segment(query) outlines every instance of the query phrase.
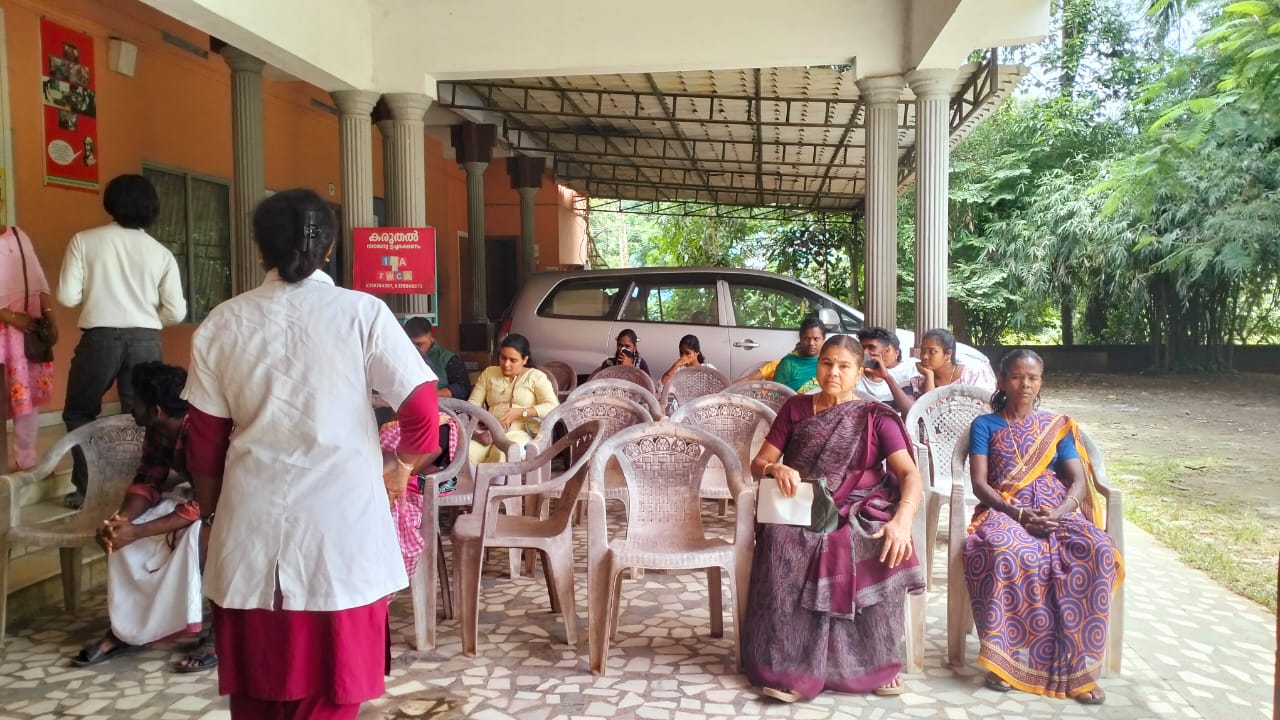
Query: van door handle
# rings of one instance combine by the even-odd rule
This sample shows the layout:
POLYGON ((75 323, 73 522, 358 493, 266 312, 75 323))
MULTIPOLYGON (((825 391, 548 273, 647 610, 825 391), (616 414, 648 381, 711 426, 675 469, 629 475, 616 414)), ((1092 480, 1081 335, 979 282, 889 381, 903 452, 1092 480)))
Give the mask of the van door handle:
POLYGON ((759 344, 750 339, 747 339, 733 343, 734 348, 735 347, 747 349, 753 349, 760 346, 759 344))

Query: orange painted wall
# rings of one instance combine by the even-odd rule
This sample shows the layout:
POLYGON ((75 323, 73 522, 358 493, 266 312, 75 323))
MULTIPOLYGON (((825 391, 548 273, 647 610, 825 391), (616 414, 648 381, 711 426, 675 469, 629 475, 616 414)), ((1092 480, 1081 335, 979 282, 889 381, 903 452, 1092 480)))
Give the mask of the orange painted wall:
MULTIPOLYGON (((101 206, 101 194, 43 185, 43 170, 38 19, 43 15, 93 36, 97 78, 100 175, 102 185, 118 174, 139 172, 145 162, 231 181, 232 171, 230 71, 218 55, 201 58, 162 41, 164 31, 203 49, 209 47, 209 37, 133 0, 117 0, 107 3, 84 0, 7 0, 0 4, 5 13, 10 111, 13 134, 15 222, 32 236, 43 267, 54 287, 66 246, 74 232, 110 221, 101 206), (138 46, 137 69, 132 79, 107 69, 107 38, 120 37, 138 46)), ((326 92, 301 82, 264 80, 265 181, 269 190, 306 186, 337 202, 341 196, 337 117, 311 105, 312 98, 331 104, 326 92)), ((57 309, 61 336, 55 351, 55 375, 59 382, 51 409, 62 405, 67 367, 79 335, 76 326, 78 310, 57 309)), ((189 344, 194 325, 187 324, 161 331, 166 361, 185 365, 189 360, 189 344)), ((382 195, 381 137, 373 132, 374 194, 382 195)))
MULTIPOLYGON (((230 69, 217 54, 202 58, 162 41, 162 32, 178 37, 196 47, 209 48, 209 37, 135 0, 0 0, 5 19, 16 210, 14 222, 31 235, 43 268, 55 288, 64 250, 74 232, 110 221, 101 206, 101 193, 44 186, 38 26, 41 15, 93 36, 97 76, 100 177, 102 185, 118 174, 139 172, 146 163, 231 181, 232 159, 230 69), (137 69, 132 79, 107 69, 107 38, 121 37, 138 47, 137 69)), ((313 105, 312 100, 333 106, 327 92, 302 82, 273 78, 270 69, 263 84, 265 184, 270 191, 304 186, 340 203, 341 179, 337 116, 313 105)), ((458 234, 467 230, 465 175, 433 127, 425 139, 427 223, 437 228, 440 339, 456 348, 462 305, 459 277, 471 272, 459 264, 458 234)), ((536 199, 539 269, 575 260, 564 256, 562 195, 549 172, 536 199)), ((504 159, 497 159, 486 172, 486 234, 519 235, 519 196, 510 186, 504 159)), ((55 351, 56 398, 44 411, 61 408, 69 362, 79 336, 76 326, 79 310, 57 309, 61 336, 55 351)), ((192 324, 162 330, 165 360, 188 365, 192 324)), ((372 131, 373 182, 375 196, 384 196, 382 136, 372 131)))

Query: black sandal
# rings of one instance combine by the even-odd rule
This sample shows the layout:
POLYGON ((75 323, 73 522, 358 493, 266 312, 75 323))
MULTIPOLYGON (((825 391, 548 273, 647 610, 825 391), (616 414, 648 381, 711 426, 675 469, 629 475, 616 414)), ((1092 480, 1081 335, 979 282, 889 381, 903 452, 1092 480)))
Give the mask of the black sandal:
POLYGON ((109 630, 101 640, 95 642, 83 648, 70 662, 74 667, 86 667, 102 663, 117 655, 122 654, 134 649, 134 647, 122 641, 109 630), (104 642, 108 642, 112 644, 109 649, 103 650, 102 646, 104 642))
POLYGON ((215 644, 211 634, 201 639, 193 649, 182 659, 177 662, 174 667, 175 672, 183 674, 201 672, 215 668, 218 663, 215 644))

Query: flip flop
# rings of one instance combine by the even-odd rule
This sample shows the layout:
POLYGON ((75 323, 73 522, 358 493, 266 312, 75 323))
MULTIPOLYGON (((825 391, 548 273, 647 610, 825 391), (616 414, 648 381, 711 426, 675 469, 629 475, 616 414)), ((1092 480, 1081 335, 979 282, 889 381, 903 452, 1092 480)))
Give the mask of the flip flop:
POLYGON ((905 685, 901 682, 901 678, 897 677, 898 684, 882 686, 874 689, 873 694, 877 696, 886 697, 898 696, 905 692, 905 685))
POLYGON ((1089 692, 1091 693, 1078 695, 1074 699, 1078 702, 1084 705, 1100 705, 1104 703, 1106 698, 1105 694, 1101 695, 1094 694, 1094 691, 1089 692))
POLYGON ((82 649, 70 662, 74 667, 86 667, 96 665, 106 661, 115 656, 128 652, 134 648, 120 640, 112 633, 108 632, 104 638, 82 649), (114 644, 109 650, 103 651, 101 646, 104 639, 114 644))
POLYGON ((797 693, 790 691, 769 687, 763 687, 761 693, 762 695, 782 703, 795 703, 801 698, 797 693))
POLYGON ((1011 685, 995 674, 988 674, 984 681, 985 687, 996 692, 1005 693, 1009 692, 1013 689, 1011 685))

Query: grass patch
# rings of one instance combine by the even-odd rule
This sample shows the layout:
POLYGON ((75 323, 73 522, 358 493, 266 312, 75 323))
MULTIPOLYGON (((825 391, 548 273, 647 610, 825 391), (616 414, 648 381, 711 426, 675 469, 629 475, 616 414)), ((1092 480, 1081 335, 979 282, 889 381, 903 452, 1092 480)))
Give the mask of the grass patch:
POLYGON ((1216 499, 1194 486, 1188 480, 1203 472, 1230 472, 1230 466, 1218 458, 1153 458, 1128 456, 1112 458, 1108 479, 1123 491, 1126 517, 1173 549, 1186 564, 1201 570, 1232 591, 1276 611, 1276 549, 1280 544, 1280 524, 1267 521, 1256 509, 1243 503, 1216 499))

